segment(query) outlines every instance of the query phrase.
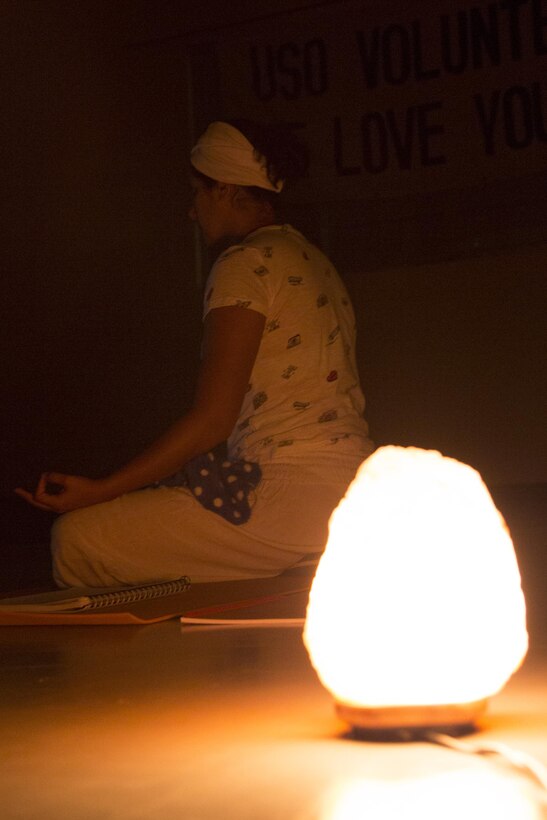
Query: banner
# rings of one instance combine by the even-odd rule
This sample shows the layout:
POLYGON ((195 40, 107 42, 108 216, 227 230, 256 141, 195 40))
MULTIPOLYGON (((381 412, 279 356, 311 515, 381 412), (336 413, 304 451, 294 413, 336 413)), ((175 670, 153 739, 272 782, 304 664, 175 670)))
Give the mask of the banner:
POLYGON ((311 148, 310 178, 302 189, 305 199, 315 189, 330 200, 413 195, 547 171, 547 0, 502 0, 472 4, 443 0, 436 3, 391 1, 370 5, 349 0, 256 20, 222 33, 215 45, 219 62, 219 96, 224 116, 280 119, 294 124, 311 148))

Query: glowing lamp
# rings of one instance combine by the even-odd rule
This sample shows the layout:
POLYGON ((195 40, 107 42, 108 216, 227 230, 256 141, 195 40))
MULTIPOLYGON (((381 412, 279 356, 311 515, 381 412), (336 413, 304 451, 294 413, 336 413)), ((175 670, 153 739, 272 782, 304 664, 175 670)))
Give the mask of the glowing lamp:
POLYGON ((328 541, 311 588, 303 639, 318 677, 334 697, 339 715, 352 725, 367 730, 472 725, 484 709, 487 698, 499 691, 524 660, 528 645, 525 604, 511 536, 480 475, 470 467, 435 451, 391 446, 380 448, 363 463, 330 520, 328 541))

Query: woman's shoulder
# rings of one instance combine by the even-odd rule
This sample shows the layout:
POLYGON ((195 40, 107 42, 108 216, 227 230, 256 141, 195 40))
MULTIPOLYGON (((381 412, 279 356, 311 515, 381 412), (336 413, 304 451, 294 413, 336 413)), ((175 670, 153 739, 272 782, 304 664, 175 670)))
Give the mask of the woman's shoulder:
POLYGON ((210 275, 214 277, 237 270, 243 271, 247 270, 253 270, 262 264, 262 253, 259 247, 241 242, 236 244, 232 244, 225 248, 216 258, 211 268, 210 275))
POLYGON ((303 262, 323 262, 326 258, 320 249, 310 241, 298 230, 289 224, 278 224, 264 227, 250 234, 244 241, 244 246, 254 248, 260 252, 264 260, 278 260, 286 264, 299 264, 303 262))
POLYGON ((295 279, 316 283, 330 278, 334 281, 337 275, 333 265, 323 252, 299 231, 289 224, 276 224, 259 228, 237 243, 231 245, 220 253, 211 271, 211 277, 215 279, 227 277, 256 275, 264 279, 284 281, 294 284, 295 279))
POLYGON ((306 257, 305 247, 309 245, 304 236, 290 225, 280 224, 266 226, 258 229, 239 241, 231 244, 219 253, 213 265, 213 269, 240 267, 254 267, 258 264, 268 265, 268 260, 281 259, 287 262, 289 257, 296 255, 306 257))
POLYGON ((275 224, 267 225, 259 228, 252 232, 244 239, 242 244, 246 246, 257 247, 262 245, 266 242, 272 243, 280 245, 289 244, 292 242, 301 243, 306 243, 307 241, 301 232, 288 223, 277 223, 275 224))
POLYGON ((224 249, 217 257, 209 273, 206 288, 207 292, 214 286, 219 286, 224 283, 232 287, 237 283, 241 284, 262 280, 271 272, 267 265, 267 248, 263 248, 260 244, 251 244, 241 241, 224 249))

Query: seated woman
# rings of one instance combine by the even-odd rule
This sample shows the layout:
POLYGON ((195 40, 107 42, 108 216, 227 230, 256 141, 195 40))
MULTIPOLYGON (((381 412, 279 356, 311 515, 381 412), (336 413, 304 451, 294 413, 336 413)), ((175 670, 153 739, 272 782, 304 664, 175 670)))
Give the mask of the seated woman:
POLYGON ((364 403, 355 361, 355 319, 348 295, 330 260, 295 229, 276 221, 276 203, 284 184, 305 173, 303 154, 292 136, 244 121, 233 124, 214 121, 200 138, 191 153, 193 201, 189 216, 198 223, 207 245, 228 247, 215 260, 205 288, 201 365, 192 408, 145 451, 108 476, 98 479, 44 472, 34 493, 20 488, 16 491, 36 507, 62 513, 52 528, 53 575, 60 586, 134 584, 189 575, 193 583, 271 576, 324 549, 328 520, 360 464, 373 450, 363 415, 364 403), (219 461, 213 448, 227 440, 227 458, 219 461))

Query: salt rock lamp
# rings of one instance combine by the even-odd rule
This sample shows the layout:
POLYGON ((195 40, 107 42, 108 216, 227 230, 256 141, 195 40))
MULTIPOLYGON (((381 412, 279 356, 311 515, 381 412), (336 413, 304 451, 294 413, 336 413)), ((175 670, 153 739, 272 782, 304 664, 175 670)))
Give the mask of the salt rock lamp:
POLYGON ((364 461, 330 520, 328 541, 311 587, 303 638, 318 677, 334 697, 340 716, 352 725, 369 731, 410 727, 471 727, 484 709, 488 698, 500 690, 525 658, 528 645, 525 605, 517 562, 510 534, 477 470, 435 451, 386 445, 364 461))

